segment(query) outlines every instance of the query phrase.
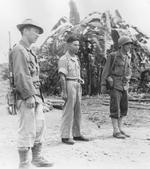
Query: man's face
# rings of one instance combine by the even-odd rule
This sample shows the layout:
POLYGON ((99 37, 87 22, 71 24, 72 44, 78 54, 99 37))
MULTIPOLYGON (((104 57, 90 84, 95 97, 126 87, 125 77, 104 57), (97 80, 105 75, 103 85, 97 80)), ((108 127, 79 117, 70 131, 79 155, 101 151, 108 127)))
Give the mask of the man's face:
POLYGON ((25 28, 24 30, 24 34, 28 40, 31 44, 36 42, 39 36, 40 32, 38 28, 34 27, 28 27, 30 28, 25 28))
POLYGON ((70 50, 75 54, 77 54, 79 49, 79 41, 73 41, 70 45, 70 50))
POLYGON ((126 53, 130 52, 131 48, 131 43, 128 43, 123 46, 125 52, 128 52, 126 53))

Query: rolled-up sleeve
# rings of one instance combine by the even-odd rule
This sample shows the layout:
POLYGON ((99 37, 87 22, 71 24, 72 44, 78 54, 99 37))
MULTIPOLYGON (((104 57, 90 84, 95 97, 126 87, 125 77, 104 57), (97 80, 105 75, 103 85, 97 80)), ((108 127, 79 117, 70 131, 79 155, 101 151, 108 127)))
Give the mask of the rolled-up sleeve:
POLYGON ((19 92, 19 93, 23 99, 25 99, 36 94, 36 90, 33 84, 32 78, 30 74, 26 57, 22 50, 17 48, 18 49, 14 49, 12 56, 13 64, 14 82, 17 92, 19 92))
POLYGON ((68 72, 67 66, 67 62, 66 59, 63 59, 61 57, 58 63, 58 72, 61 73, 62 73, 67 76, 68 72))

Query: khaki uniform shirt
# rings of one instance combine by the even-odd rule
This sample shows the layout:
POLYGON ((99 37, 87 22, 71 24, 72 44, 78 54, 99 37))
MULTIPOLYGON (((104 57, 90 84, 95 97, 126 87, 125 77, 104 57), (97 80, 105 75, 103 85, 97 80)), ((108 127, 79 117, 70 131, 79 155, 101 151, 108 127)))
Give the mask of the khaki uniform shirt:
POLYGON ((81 79, 80 72, 80 62, 78 57, 76 56, 72 57, 68 52, 66 54, 61 57, 58 63, 58 69, 59 73, 63 73, 66 77, 66 79, 81 79))
POLYGON ((33 53, 27 46, 25 42, 22 39, 13 49, 11 53, 12 64, 14 77, 14 83, 17 94, 17 99, 26 99, 32 96, 35 96, 37 102, 41 102, 42 101, 40 97, 41 97, 39 88, 40 84, 39 79, 39 68, 36 56, 33 53))
POLYGON ((106 62, 102 75, 102 85, 106 85, 106 80, 108 76, 111 76, 113 79, 113 86, 114 88, 122 91, 123 90, 127 90, 129 87, 129 81, 131 77, 132 72, 131 71, 130 60, 131 62, 131 57, 127 55, 126 56, 122 56, 122 54, 118 51, 119 52, 114 52, 110 54, 106 62), (111 73, 110 71, 112 62, 111 64, 111 61, 112 57, 114 57, 115 61, 111 73))

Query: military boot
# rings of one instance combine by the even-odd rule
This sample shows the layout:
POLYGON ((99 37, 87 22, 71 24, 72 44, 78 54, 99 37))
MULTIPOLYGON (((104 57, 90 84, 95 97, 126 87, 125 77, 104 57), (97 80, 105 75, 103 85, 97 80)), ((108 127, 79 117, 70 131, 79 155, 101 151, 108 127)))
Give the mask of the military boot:
POLYGON ((120 133, 118 125, 118 119, 112 118, 111 117, 113 129, 113 137, 120 139, 125 139, 125 136, 121 133, 120 133))
POLYGON ((29 156, 29 149, 25 149, 27 150, 18 150, 20 162, 19 165, 19 169, 29 169, 30 165, 29 160, 28 154, 29 156))
POLYGON ((36 166, 37 167, 51 167, 54 165, 52 163, 48 162, 45 158, 41 156, 42 144, 40 143, 37 144, 36 143, 32 149, 32 164, 36 166))

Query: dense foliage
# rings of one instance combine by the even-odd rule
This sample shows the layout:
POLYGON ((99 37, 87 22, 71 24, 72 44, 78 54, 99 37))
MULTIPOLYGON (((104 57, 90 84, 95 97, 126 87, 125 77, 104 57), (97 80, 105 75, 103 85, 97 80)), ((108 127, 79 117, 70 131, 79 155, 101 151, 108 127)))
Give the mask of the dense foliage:
MULTIPOLYGON (((85 84, 83 86, 83 95, 95 95, 100 94, 101 72, 102 74, 103 67, 107 58, 107 53, 117 50, 118 46, 118 38, 123 35, 127 35, 133 39, 134 44, 131 52, 132 54, 132 65, 133 73, 131 81, 131 86, 130 91, 138 91, 142 92, 147 91, 146 87, 149 85, 144 86, 143 83, 148 84, 150 80, 146 77, 149 67, 149 63, 150 53, 146 45, 148 44, 149 37, 144 34, 136 27, 126 24, 119 13, 116 9, 115 15, 111 15, 109 11, 102 13, 98 12, 94 12, 90 14, 85 18, 78 24, 72 23, 66 17, 62 17, 56 24, 53 28, 51 34, 45 41, 38 52, 41 68, 41 78, 43 82, 43 91, 49 94, 60 94, 60 88, 58 72, 58 60, 66 51, 66 45, 65 41, 70 34, 76 35, 79 39, 80 43, 80 47, 78 55, 80 59, 81 63, 81 71, 82 77, 85 81, 85 84)), ((76 10, 72 12, 70 10, 71 15, 74 12, 77 17, 77 8, 75 7, 76 10)))

